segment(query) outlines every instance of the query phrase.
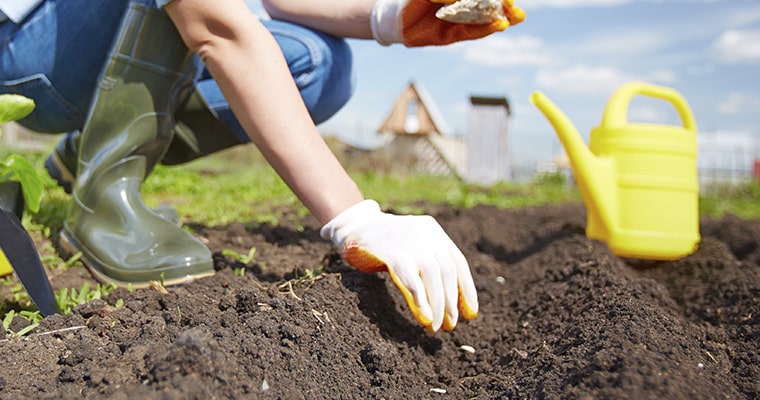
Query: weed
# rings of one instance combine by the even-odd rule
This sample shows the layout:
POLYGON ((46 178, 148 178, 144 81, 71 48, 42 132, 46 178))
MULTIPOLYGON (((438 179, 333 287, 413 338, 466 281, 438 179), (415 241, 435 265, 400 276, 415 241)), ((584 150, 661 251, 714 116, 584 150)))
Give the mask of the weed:
POLYGON ((14 281, 12 282, 16 283, 10 288, 10 292, 12 296, 12 301, 17 304, 23 309, 30 309, 34 307, 33 303, 24 288, 20 282, 14 281))
POLYGON ((320 266, 314 269, 306 269, 305 274, 297 278, 295 282, 300 283, 312 281, 320 277, 324 272, 324 266, 320 266))
POLYGON ((256 251, 256 247, 251 247, 246 255, 241 254, 231 249, 227 248, 222 250, 221 254, 226 257, 230 257, 246 265, 250 263, 255 259, 256 251))
POLYGON ((83 266, 83 265, 80 261, 82 257, 82 252, 78 252, 72 256, 64 262, 64 267, 66 268, 70 268, 76 265, 79 266, 83 266))
POLYGON ((43 318, 39 311, 33 311, 23 310, 18 313, 18 316, 28 321, 29 324, 17 332, 12 331, 10 327, 11 327, 12 322, 17 315, 15 310, 10 310, 5 316, 2 323, 7 335, 13 337, 19 337, 25 335, 38 327, 40 322, 43 318))
POLYGON ((286 293, 298 300, 303 300, 294 292, 294 286, 303 288, 302 292, 306 291, 318 280, 323 278, 324 268, 322 265, 314 269, 306 269, 304 275, 298 276, 296 278, 288 280, 278 286, 280 293, 286 293))
MULTIPOLYGON (((12 302, 22 310, 17 312, 13 309, 7 312, 3 318, 3 323, 7 330, 14 317, 20 317, 29 320, 29 326, 11 334, 17 336, 22 336, 33 330, 42 318, 41 314, 36 308, 21 284, 14 279, 8 277, 1 281, 2 286, 10 287, 9 291, 12 297, 12 302)), ((95 299, 99 299, 106 296, 117 287, 114 285, 105 285, 99 284, 93 289, 86 281, 79 290, 75 289, 63 288, 55 293, 56 301, 60 309, 62 314, 68 314, 72 312, 74 308, 95 299)), ((121 306, 117 300, 117 307, 121 306)), ((123 299, 120 304, 123 305, 123 299)))
POLYGON ((112 284, 107 285, 97 284, 94 289, 91 288, 89 283, 85 282, 79 290, 73 288, 70 290, 66 288, 61 289, 56 295, 57 302, 62 314, 67 314, 72 312, 74 308, 90 301, 104 297, 116 289, 116 286, 112 284))

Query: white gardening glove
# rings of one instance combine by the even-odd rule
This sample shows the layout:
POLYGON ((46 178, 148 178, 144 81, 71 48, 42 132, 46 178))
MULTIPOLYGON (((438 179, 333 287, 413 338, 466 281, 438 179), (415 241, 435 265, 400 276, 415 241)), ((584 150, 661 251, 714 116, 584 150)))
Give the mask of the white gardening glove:
POLYGON ((441 328, 447 331, 453 330, 458 320, 459 312, 468 320, 476 318, 478 311, 477 294, 468 264, 462 253, 432 216, 400 216, 382 212, 378 203, 372 200, 364 200, 341 213, 322 228, 320 233, 323 238, 332 240, 343 253, 344 260, 361 271, 369 273, 387 271, 393 281, 403 294, 416 320, 430 332, 434 332, 441 328))

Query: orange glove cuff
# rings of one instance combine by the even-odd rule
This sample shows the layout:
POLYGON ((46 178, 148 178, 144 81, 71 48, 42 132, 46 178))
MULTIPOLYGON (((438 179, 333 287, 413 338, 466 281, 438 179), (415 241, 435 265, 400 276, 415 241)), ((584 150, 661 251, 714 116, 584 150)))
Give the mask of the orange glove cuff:
POLYGON ((367 273, 374 273, 387 271, 387 264, 370 253, 362 249, 356 241, 349 241, 344 244, 343 253, 343 257, 346 262, 360 271, 367 273))

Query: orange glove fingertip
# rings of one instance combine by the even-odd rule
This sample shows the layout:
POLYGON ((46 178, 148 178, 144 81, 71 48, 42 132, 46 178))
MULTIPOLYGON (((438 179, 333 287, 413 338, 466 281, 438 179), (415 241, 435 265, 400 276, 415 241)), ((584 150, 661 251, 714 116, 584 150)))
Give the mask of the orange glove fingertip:
POLYGON ((453 322, 449 319, 448 315, 445 315, 444 318, 441 328, 444 331, 449 332, 454 330, 456 326, 456 321, 453 321, 453 322))
POLYGON ((516 25, 523 22, 526 18, 526 13, 522 8, 518 7, 513 7, 505 9, 505 13, 511 25, 516 25))
POLYGON ((507 29, 510 25, 510 23, 508 19, 504 18, 500 18, 490 23, 489 26, 494 32, 501 32, 507 29))
POLYGON ((472 309, 464 298, 462 294, 461 289, 458 298, 458 308, 462 317, 468 320, 474 320, 478 315, 478 311, 472 309))
POLYGON ((415 319, 418 323, 426 328, 425 329, 432 333, 436 331, 432 329, 432 319, 427 317, 423 314, 414 297, 410 291, 400 282, 396 276, 392 271, 388 270, 390 276, 394 283, 400 291, 405 299, 415 319))

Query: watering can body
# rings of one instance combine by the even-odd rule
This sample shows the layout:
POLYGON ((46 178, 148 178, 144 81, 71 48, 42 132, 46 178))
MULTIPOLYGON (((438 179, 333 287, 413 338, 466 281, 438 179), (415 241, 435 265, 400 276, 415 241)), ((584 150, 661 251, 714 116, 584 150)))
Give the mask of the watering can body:
POLYGON ((694 118, 686 102, 678 92, 669 88, 632 81, 615 92, 607 105, 601 124, 591 131, 588 147, 564 114, 540 92, 530 98, 552 123, 570 159, 572 169, 582 193, 587 212, 586 234, 590 238, 606 242, 611 251, 621 257, 661 260, 676 260, 694 252, 700 240, 698 207, 697 134, 694 118), (627 122, 627 111, 631 100, 639 95, 662 99, 674 106, 681 119, 682 126, 676 126, 627 122))

